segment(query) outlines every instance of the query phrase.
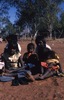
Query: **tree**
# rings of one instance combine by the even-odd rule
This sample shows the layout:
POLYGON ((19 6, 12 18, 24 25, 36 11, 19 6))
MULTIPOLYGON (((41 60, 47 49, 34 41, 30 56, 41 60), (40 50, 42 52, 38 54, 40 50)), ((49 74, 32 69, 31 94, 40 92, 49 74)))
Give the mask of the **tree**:
POLYGON ((6 24, 7 20, 9 19, 8 12, 9 7, 8 3, 5 2, 5 0, 0 0, 0 28, 3 28, 3 25, 6 24))
POLYGON ((32 31, 33 35, 36 31, 37 27, 38 26, 40 21, 40 17, 42 16, 42 12, 44 8, 46 5, 44 1, 45 0, 41 1, 43 0, 26 0, 26 2, 22 2, 21 4, 23 5, 21 6, 20 7, 17 11, 18 13, 17 12, 18 16, 17 24, 22 26, 29 25, 32 29, 32 31))
POLYGON ((9 35, 10 34, 15 34, 16 33, 16 29, 13 24, 9 21, 5 27, 5 28, 9 35))
POLYGON ((55 22, 57 14, 59 11, 59 6, 58 5, 62 2, 64 1, 64 0, 3 0, 6 1, 8 4, 13 5, 17 8, 17 18, 16 25, 20 26, 21 27, 25 27, 27 25, 32 28, 32 33, 34 34, 38 29, 38 27, 41 27, 41 24, 43 29, 45 27, 49 32, 50 37, 52 37, 52 34, 53 26, 55 22))
POLYGON ((59 38, 62 37, 64 37, 64 12, 62 12, 60 16, 60 20, 61 28, 59 38))
POLYGON ((64 28, 64 12, 62 12, 60 18, 60 22, 63 28, 64 28))
MULTIPOLYGON (((34 34, 37 30, 37 28, 41 26, 42 23, 42 28, 45 27, 47 28, 50 34, 50 37, 52 37, 52 35, 53 25, 54 25, 57 14, 59 11, 60 10, 58 5, 62 2, 63 2, 63 0, 59 1, 61 0, 25 0, 25 3, 24 1, 20 2, 21 6, 20 5, 17 11, 18 17, 17 24, 21 26, 28 25, 26 24, 30 25, 33 31, 34 34)), ((18 0, 20 1, 22 0, 18 0)))
POLYGON ((0 35, 3 36, 7 34, 15 32, 14 29, 13 25, 10 21, 9 19, 9 15, 8 11, 11 5, 12 6, 11 2, 10 4, 10 0, 0 0, 0 35), (6 33, 7 32, 9 33, 6 33))

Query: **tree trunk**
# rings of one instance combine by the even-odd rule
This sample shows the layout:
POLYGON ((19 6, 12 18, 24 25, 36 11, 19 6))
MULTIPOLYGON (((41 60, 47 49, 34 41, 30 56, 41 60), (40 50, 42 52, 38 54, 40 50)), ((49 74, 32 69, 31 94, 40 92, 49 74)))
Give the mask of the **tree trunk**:
POLYGON ((51 23, 48 27, 49 35, 50 38, 52 38, 52 31, 53 27, 51 23))

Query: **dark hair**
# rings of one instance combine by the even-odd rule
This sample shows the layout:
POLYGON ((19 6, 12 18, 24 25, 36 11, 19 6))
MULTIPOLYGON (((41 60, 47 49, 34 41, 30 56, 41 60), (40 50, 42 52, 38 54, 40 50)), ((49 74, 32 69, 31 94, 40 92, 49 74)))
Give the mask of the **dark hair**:
POLYGON ((44 36, 39 35, 41 36, 37 36, 35 40, 35 42, 37 45, 39 41, 42 41, 44 45, 45 43, 46 45, 46 40, 42 37, 44 36))
POLYGON ((35 47, 34 43, 29 43, 27 46, 27 50, 32 49, 30 48, 35 49, 35 47))
POLYGON ((7 41, 9 42, 13 41, 17 42, 18 40, 17 35, 15 34, 9 34, 6 38, 7 41))
POLYGON ((18 48, 18 44, 16 43, 11 44, 13 43, 9 43, 8 45, 8 49, 11 50, 11 49, 15 49, 17 53, 19 51, 18 48))

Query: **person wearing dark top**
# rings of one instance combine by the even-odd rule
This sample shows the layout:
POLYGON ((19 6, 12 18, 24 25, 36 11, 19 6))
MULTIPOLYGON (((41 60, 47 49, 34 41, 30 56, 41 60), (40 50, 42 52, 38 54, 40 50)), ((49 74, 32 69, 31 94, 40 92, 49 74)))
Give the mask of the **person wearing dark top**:
POLYGON ((44 79, 45 78, 53 75, 56 74, 59 76, 64 76, 64 73, 63 75, 61 65, 59 59, 59 58, 56 52, 46 46, 46 42, 44 38, 41 36, 37 36, 35 41, 37 46, 36 51, 37 54, 39 59, 40 64, 42 67, 41 66, 42 76, 41 74, 40 79, 44 79), (54 69, 53 67, 54 65, 54 69))
POLYGON ((24 53, 23 58, 24 63, 28 65, 29 64, 34 66, 32 67, 30 66, 29 68, 27 67, 30 71, 31 69, 32 75, 37 75, 35 74, 41 73, 41 70, 39 61, 38 56, 35 52, 35 47, 34 43, 29 43, 27 46, 27 51, 28 52, 24 53))

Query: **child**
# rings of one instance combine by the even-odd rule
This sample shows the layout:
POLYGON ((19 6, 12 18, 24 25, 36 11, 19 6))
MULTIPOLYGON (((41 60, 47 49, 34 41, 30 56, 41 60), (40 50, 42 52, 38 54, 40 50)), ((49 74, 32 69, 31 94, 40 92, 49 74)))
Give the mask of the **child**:
POLYGON ((23 61, 26 63, 28 63, 28 59, 30 55, 34 53, 35 47, 36 46, 32 43, 29 43, 27 46, 27 51, 28 52, 24 53, 23 57, 23 61))
POLYGON ((31 70, 33 76, 34 75, 38 73, 41 73, 41 70, 40 67, 39 67, 40 65, 39 65, 39 60, 37 54, 35 53, 35 45, 33 43, 30 43, 27 45, 27 52, 23 55, 23 60, 25 62, 25 64, 27 64, 29 66, 27 67, 28 69, 31 70), (31 65, 32 65, 32 68, 31 65), (29 65, 30 64, 30 65, 29 65), (28 67, 29 67, 29 68, 28 67))
POLYGON ((40 39, 38 37, 36 42, 37 46, 37 50, 36 51, 38 55, 38 57, 42 67, 41 66, 42 69, 41 70, 43 75, 39 77, 41 78, 39 79, 44 79, 45 78, 53 75, 56 74, 60 76, 63 76, 61 66, 59 60, 59 58, 55 52, 47 47, 46 46, 44 39, 40 36, 39 35, 40 39))

